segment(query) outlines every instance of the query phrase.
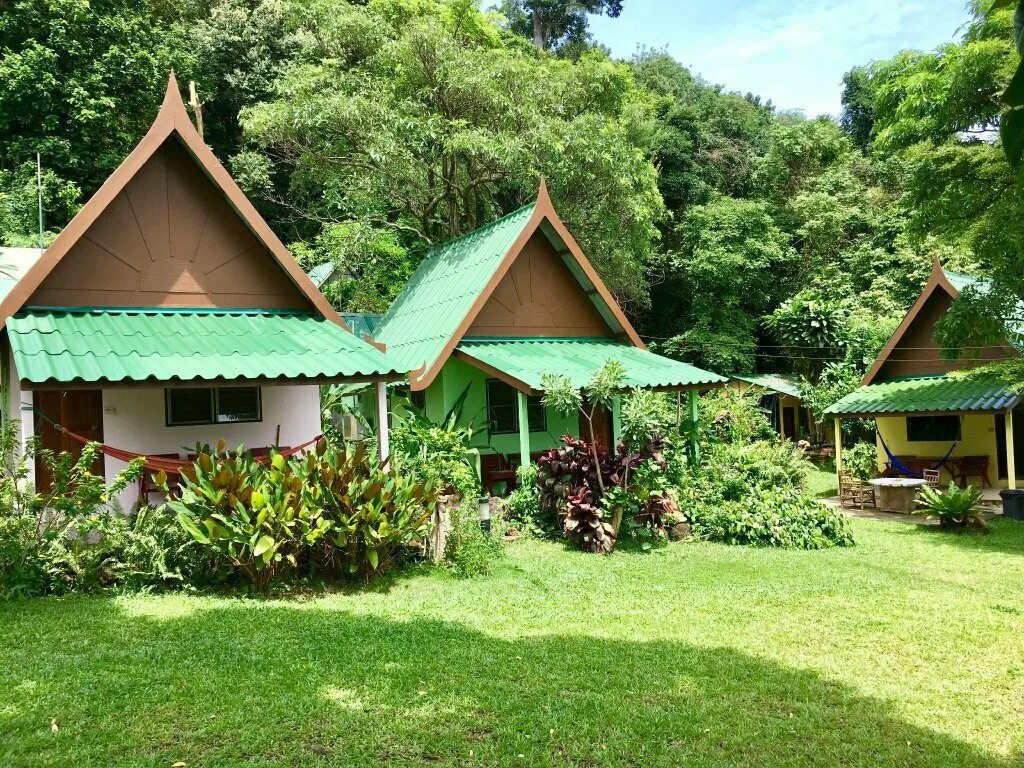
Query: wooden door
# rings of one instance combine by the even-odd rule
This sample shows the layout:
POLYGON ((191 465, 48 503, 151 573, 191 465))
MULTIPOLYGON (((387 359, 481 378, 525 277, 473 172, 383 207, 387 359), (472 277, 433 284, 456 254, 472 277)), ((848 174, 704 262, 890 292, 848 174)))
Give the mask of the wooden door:
MULTIPOLYGON (((102 390, 46 390, 33 393, 36 411, 35 430, 41 448, 49 449, 56 453, 69 452, 76 460, 81 454, 84 445, 55 428, 51 422, 61 425, 78 435, 99 442, 103 439, 102 390)), ((36 488, 41 491, 49 490, 53 480, 52 475, 41 459, 36 458, 36 488)), ((94 474, 102 476, 104 472, 103 455, 98 454, 91 470, 94 474)))
MULTIPOLYGON (((593 411, 592 424, 595 442, 600 446, 610 451, 614 450, 612 415, 608 409, 599 406, 593 411)), ((580 418, 581 436, 589 441, 590 436, 587 432, 586 418, 580 418)), ((589 413, 590 405, 584 400, 583 406, 589 413)))
POLYGON ((795 439, 796 435, 796 413, 795 408, 791 406, 783 407, 783 423, 782 436, 791 440, 795 439))

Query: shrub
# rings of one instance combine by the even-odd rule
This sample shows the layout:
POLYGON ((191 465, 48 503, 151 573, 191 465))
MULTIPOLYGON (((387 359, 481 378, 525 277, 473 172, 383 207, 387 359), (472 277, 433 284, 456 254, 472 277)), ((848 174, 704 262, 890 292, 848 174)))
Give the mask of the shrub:
POLYGON ((875 477, 877 473, 877 450, 875 444, 864 442, 859 442, 842 451, 842 464, 844 468, 851 470, 856 478, 867 480, 875 477))
POLYGON ((746 494, 743 498, 718 505, 704 505, 691 518, 691 525, 696 536, 730 544, 745 544, 754 546, 816 549, 837 546, 852 546, 854 542, 847 518, 841 514, 824 506, 796 488, 784 488, 770 491, 746 494))
POLYGON ((699 418, 705 444, 724 443, 742 443, 759 440, 769 440, 777 436, 765 411, 760 405, 759 398, 752 394, 742 393, 730 388, 723 388, 706 394, 700 398, 699 405, 700 409, 699 418))
POLYGON ((459 516, 453 527, 452 534, 449 538, 446 550, 446 557, 453 573, 460 577, 469 577, 486 574, 490 572, 494 562, 504 556, 504 545, 501 534, 501 520, 492 520, 491 532, 485 532, 474 515, 464 514, 459 516))
POLYGON ((332 447, 322 439, 314 451, 287 461, 281 454, 272 454, 269 464, 262 464, 242 449, 232 453, 200 449, 192 467, 185 471, 180 497, 169 502, 183 528, 198 542, 216 552, 246 577, 254 589, 263 593, 286 572, 297 570, 308 573, 314 564, 327 567, 330 571, 369 579, 390 567, 405 548, 422 548, 438 496, 429 484, 397 473, 395 469, 384 464, 363 445, 332 447))
POLYGON ((30 595, 92 590, 114 586, 160 586, 176 579, 174 568, 177 553, 164 538, 151 534, 154 525, 147 517, 128 519, 112 506, 113 497, 141 475, 142 460, 134 461, 107 486, 105 479, 90 473, 99 447, 95 444, 86 445, 77 459, 70 454, 40 449, 38 456, 53 478, 50 490, 37 494, 28 481, 30 464, 36 457, 35 443, 30 443, 26 452, 20 450, 17 422, 6 422, 0 429, 0 450, 4 455, 0 474, 0 595, 30 595))
POLYGON ((559 535, 560 531, 555 516, 546 514, 541 507, 537 478, 538 470, 536 464, 531 463, 517 470, 519 483, 516 489, 504 499, 502 506, 502 520, 505 528, 516 532, 545 537, 559 535))
MULTIPOLYGON (((384 464, 360 442, 354 446, 329 447, 325 441, 320 441, 314 452, 305 456, 305 505, 316 519, 315 528, 325 531, 319 545, 325 563, 343 573, 360 576, 366 581, 396 563, 401 553, 411 548, 422 548, 430 529, 430 521, 438 502, 438 495, 431 483, 397 471, 394 467, 384 464)), ((305 543, 314 544, 319 539, 306 536, 305 543)))
POLYGON ((680 511, 690 522, 695 536, 732 544, 809 548, 853 545, 853 540, 845 517, 816 502, 805 487, 809 464, 798 449, 778 438, 750 443, 722 443, 709 446, 705 462, 700 467, 686 467, 677 477, 680 511))
POLYGON ((926 486, 922 488, 919 500, 919 508, 914 511, 924 516, 938 518, 940 527, 950 529, 961 529, 971 526, 984 529, 987 525, 978 508, 978 504, 982 497, 982 491, 972 484, 960 489, 954 483, 950 483, 948 489, 942 491, 926 486))
POLYGON ((628 520, 627 532, 637 534, 642 526, 651 526, 652 536, 675 519, 675 503, 667 484, 652 485, 653 472, 664 473, 666 468, 662 441, 653 441, 642 451, 630 454, 621 443, 613 454, 581 439, 563 436, 564 447, 546 451, 538 461, 537 482, 540 506, 543 513, 559 521, 564 535, 585 551, 608 553, 615 547, 623 521, 628 520))
MULTIPOLYGON (((304 545, 314 544, 326 531, 326 520, 302 504, 303 479, 282 455, 274 453, 268 465, 259 464, 247 451, 225 452, 221 443, 217 451, 197 446, 195 462, 183 470, 179 496, 168 501, 180 524, 196 541, 215 552, 243 574, 257 591, 264 592, 284 571, 298 566, 298 558, 304 545)), ((158 474, 158 482, 165 485, 167 479, 158 474)))

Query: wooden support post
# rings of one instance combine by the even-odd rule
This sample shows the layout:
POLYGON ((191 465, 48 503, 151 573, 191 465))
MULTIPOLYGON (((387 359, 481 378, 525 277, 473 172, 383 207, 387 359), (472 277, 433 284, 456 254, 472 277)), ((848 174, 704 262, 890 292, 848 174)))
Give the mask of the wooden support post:
POLYGON ((375 384, 377 412, 378 442, 379 454, 381 461, 386 460, 390 454, 389 439, 387 383, 380 381, 375 384))
POLYGON ((1004 420, 1005 426, 1005 435, 1006 457, 1007 479, 1009 489, 1016 489, 1015 459, 1014 448, 1013 411, 1010 410, 1006 412, 1004 420))
MULTIPOLYGON (((34 438, 35 423, 34 394, 32 390, 20 391, 20 446, 21 456, 25 456, 29 450, 30 443, 34 438)), ((27 488, 31 490, 36 490, 35 463, 34 459, 27 462, 27 476, 24 481, 27 488)))
POLYGON ((528 466, 530 462, 530 438, 527 396, 524 392, 517 392, 518 404, 518 421, 519 433, 521 466, 524 467, 528 466))
POLYGON ((842 443, 841 418, 837 416, 834 420, 835 450, 835 462, 837 474, 837 479, 842 471, 842 455, 841 457, 842 443))
POLYGON ((615 395, 612 399, 612 414, 613 450, 619 443, 621 439, 621 396, 615 395))
POLYGON ((696 390, 689 390, 687 393, 690 425, 689 432, 689 439, 690 457, 695 465, 700 463, 699 428, 699 421, 698 394, 696 390))

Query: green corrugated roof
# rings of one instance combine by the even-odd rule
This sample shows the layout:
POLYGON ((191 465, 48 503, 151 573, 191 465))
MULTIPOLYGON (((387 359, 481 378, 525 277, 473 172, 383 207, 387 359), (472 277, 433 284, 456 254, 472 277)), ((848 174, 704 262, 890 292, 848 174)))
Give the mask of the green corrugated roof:
POLYGON ((791 377, 781 374, 745 374, 741 375, 734 375, 732 378, 755 385, 764 389, 798 398, 800 397, 799 385, 795 377, 791 377))
POLYGON ((374 313, 341 313, 342 320, 358 338, 362 338, 364 333, 374 337, 374 340, 377 340, 374 334, 376 328, 380 322, 382 315, 374 313))
POLYGON ((375 339, 387 345, 389 355, 411 369, 433 364, 460 325, 532 215, 535 205, 531 203, 477 230, 432 250, 417 270, 402 293, 393 303, 377 326, 375 339))
POLYGON ((306 274, 316 286, 318 288, 322 288, 325 282, 331 277, 335 270, 335 266, 333 262, 325 262, 311 268, 306 274))
POLYGON ((640 348, 606 339, 464 339, 458 346, 459 351, 522 382, 534 390, 542 390, 541 379, 546 372, 566 376, 574 387, 582 387, 607 360, 614 359, 621 362, 626 372, 625 387, 629 389, 639 388, 712 386, 725 383, 725 378, 685 363, 661 356, 640 348))
POLYGON ((400 364, 330 321, 309 314, 252 311, 152 310, 106 310, 62 311, 33 310, 17 314, 6 322, 19 378, 36 383, 219 380, 268 378, 273 379, 373 376, 407 372, 400 364))
POLYGON ((1020 397, 1003 382, 993 377, 934 376, 890 381, 860 387, 825 410, 827 415, 891 415, 916 413, 955 413, 985 411, 1003 411, 1014 406, 1020 397))

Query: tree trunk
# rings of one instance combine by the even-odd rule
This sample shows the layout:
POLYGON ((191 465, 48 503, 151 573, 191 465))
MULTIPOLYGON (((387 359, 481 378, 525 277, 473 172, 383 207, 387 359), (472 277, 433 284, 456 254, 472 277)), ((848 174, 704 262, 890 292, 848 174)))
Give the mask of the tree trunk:
POLYGON ((533 37, 533 43, 539 50, 545 50, 545 44, 542 18, 539 10, 536 9, 532 11, 533 37))

